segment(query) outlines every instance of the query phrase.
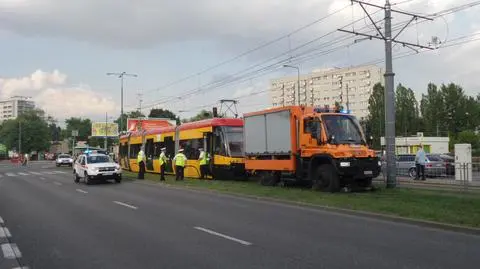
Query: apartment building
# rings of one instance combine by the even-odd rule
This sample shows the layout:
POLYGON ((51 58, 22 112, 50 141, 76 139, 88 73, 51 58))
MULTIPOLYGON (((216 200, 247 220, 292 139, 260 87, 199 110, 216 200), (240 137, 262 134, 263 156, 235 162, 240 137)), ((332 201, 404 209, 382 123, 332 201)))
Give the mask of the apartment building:
POLYGON ((11 98, 6 100, 1 100, 0 103, 0 121, 17 118, 18 116, 27 111, 35 108, 35 103, 27 97, 15 96, 11 98))
POLYGON ((313 106, 322 106, 329 105, 330 107, 334 106, 336 102, 342 104, 344 108, 348 107, 352 114, 356 115, 359 120, 368 116, 368 100, 372 92, 373 87, 376 83, 380 83, 384 84, 383 69, 374 65, 368 65, 366 66, 360 66, 344 68, 331 68, 314 70, 309 75, 300 75, 300 89, 298 92, 298 77, 285 77, 271 80, 270 86, 271 100, 273 106, 284 106, 298 104, 298 98, 301 104, 313 106))

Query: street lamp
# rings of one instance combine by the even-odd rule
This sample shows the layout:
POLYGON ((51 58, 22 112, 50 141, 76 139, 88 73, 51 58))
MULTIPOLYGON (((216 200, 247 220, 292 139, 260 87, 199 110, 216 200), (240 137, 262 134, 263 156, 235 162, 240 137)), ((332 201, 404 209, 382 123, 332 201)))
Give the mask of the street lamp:
POLYGON ((292 68, 297 70, 297 84, 298 90, 297 94, 298 98, 298 103, 300 106, 300 71, 299 67, 290 65, 286 65, 286 64, 282 66, 285 68, 292 68))
POLYGON ((122 131, 123 121, 123 113, 124 115, 123 106, 123 95, 124 81, 124 77, 126 76, 133 77, 137 77, 139 76, 135 74, 131 74, 124 72, 120 72, 122 73, 106 73, 107 76, 118 76, 119 79, 120 77, 121 83, 121 106, 120 125, 120 132, 122 131))

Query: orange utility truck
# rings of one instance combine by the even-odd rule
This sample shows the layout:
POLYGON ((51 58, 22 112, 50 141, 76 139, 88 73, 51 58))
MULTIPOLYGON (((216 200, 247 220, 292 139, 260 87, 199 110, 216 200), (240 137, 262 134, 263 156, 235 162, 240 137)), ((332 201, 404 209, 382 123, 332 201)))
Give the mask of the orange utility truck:
POLYGON ((354 186, 365 187, 370 187, 373 178, 377 177, 380 172, 380 163, 373 150, 369 149, 360 124, 354 116, 335 109, 298 106, 287 106, 244 114, 245 169, 251 174, 259 177, 259 182, 263 185, 274 185, 290 180, 307 183, 311 185, 313 189, 331 192, 338 192, 341 188, 354 186))

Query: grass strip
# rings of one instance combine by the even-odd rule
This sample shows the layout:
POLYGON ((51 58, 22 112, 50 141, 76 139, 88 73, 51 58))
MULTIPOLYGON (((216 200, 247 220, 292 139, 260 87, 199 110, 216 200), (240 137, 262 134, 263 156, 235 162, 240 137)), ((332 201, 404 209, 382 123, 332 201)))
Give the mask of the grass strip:
MULTIPOLYGON (((172 185, 207 189, 227 193, 239 194, 278 199, 315 205, 335 207, 344 209, 357 210, 416 219, 471 227, 480 228, 480 195, 473 193, 443 190, 432 190, 405 188, 388 189, 380 188, 373 192, 349 193, 338 193, 332 194, 313 191, 305 188, 293 187, 286 188, 261 186, 257 183, 252 181, 227 181, 188 179, 184 181, 175 181, 173 177, 167 177, 166 183, 172 185)), ((145 174, 145 179, 152 181, 159 182, 159 175, 153 174, 145 174)), ((127 178, 136 178, 137 174, 125 171, 123 175, 127 178)))

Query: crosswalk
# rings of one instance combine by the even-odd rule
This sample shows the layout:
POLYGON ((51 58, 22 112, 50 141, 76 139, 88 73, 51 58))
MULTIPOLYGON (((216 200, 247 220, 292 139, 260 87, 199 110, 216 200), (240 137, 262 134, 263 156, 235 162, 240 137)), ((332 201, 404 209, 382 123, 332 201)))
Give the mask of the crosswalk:
POLYGON ((0 178, 5 177, 10 177, 29 176, 36 176, 45 175, 49 175, 68 174, 66 173, 68 172, 55 170, 56 171, 40 171, 42 172, 36 171, 30 171, 14 172, 10 172, 0 173, 0 178))

